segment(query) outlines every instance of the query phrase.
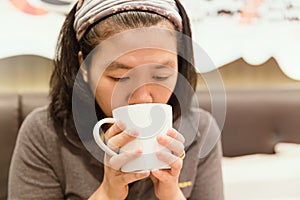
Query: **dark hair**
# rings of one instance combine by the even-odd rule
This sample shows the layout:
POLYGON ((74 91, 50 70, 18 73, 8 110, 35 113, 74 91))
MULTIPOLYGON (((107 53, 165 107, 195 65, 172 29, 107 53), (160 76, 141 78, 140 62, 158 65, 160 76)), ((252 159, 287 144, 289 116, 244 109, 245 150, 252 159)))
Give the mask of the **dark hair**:
MULTIPOLYGON (((83 81, 82 74, 76 82, 76 85, 74 85, 76 77, 80 67, 78 56, 79 51, 83 52, 84 59, 92 49, 99 43, 99 40, 111 35, 107 29, 107 35, 100 35, 98 30, 101 25, 105 25, 105 19, 89 28, 83 38, 78 42, 76 38, 76 34, 73 27, 76 9, 76 4, 66 18, 61 30, 58 41, 54 63, 55 67, 52 74, 50 82, 50 92, 51 102, 49 108, 49 113, 52 120, 57 131, 66 128, 68 133, 76 133, 72 112, 72 96, 80 99, 82 105, 87 104, 86 99, 94 98, 89 86, 83 81), (73 94, 73 87, 77 87, 81 90, 80 94, 73 94)), ((147 26, 151 26, 163 21, 168 21, 166 18, 154 13, 139 11, 133 11, 129 12, 119 13, 106 18, 113 22, 118 26, 113 29, 118 30, 131 28, 135 28, 147 26)), ((181 40, 184 41, 181 49, 183 56, 178 56, 178 70, 180 74, 184 76, 194 90, 196 86, 197 77, 193 63, 193 52, 191 40, 181 40)), ((176 97, 173 93, 168 103, 173 106, 175 119, 180 115, 180 106, 188 106, 192 94, 186 87, 179 84, 178 83, 174 89, 180 91, 176 94, 182 94, 185 100, 184 105, 180 105, 176 97)), ((183 29, 182 33, 191 38, 191 32, 189 20, 183 6, 176 0, 179 12, 183 20, 183 29)), ((100 108, 96 104, 96 110, 99 118, 105 117, 100 108)))

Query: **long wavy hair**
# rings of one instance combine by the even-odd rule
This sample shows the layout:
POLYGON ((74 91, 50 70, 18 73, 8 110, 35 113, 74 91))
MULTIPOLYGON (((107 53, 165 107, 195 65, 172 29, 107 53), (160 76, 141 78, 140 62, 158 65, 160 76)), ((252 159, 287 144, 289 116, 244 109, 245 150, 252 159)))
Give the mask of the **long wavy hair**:
MULTIPOLYGON (((79 131, 75 127, 72 110, 72 98, 78 98, 81 106, 83 107, 82 112, 85 112, 84 105, 88 103, 88 99, 94 98, 93 93, 88 84, 84 82, 81 73, 75 84, 76 75, 79 73, 80 65, 77 52, 82 51, 84 58, 95 48, 100 41, 108 37, 114 32, 128 29, 152 26, 164 21, 169 21, 164 17, 154 13, 139 11, 133 11, 114 14, 96 23, 89 28, 83 38, 78 42, 73 27, 76 9, 76 4, 67 16, 60 32, 54 62, 55 66, 50 81, 50 95, 51 101, 48 109, 50 118, 52 119, 55 129, 59 132, 64 130, 66 134, 76 138, 76 131, 79 131), (80 92, 74 94, 73 90, 74 86, 80 88, 80 92), (98 30, 105 25, 105 33, 98 30)), ((192 44, 191 40, 182 40, 180 56, 178 54, 178 71, 189 83, 191 87, 195 90, 197 80, 197 76, 193 64, 194 61, 192 44)), ((184 97, 185 101, 180 103, 173 92, 168 102, 173 108, 174 120, 181 115, 180 106, 188 107, 190 102, 191 91, 182 85, 176 83, 176 94, 180 94, 184 97)), ((177 5, 180 14, 183 20, 183 28, 182 33, 192 39, 192 37, 189 19, 183 7, 180 2, 176 0, 177 5)), ((98 118, 104 118, 105 116, 100 107, 96 105, 96 109, 98 118)), ((177 40, 181 40, 179 37, 177 40)))

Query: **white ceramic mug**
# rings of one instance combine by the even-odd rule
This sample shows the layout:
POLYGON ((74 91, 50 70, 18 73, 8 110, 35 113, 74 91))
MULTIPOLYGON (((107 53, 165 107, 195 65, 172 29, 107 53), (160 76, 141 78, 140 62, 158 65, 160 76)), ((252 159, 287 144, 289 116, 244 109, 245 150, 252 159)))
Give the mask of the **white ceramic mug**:
POLYGON ((168 164, 158 159, 156 155, 158 151, 169 151, 168 149, 162 146, 157 142, 156 137, 159 135, 166 134, 169 129, 172 128, 172 107, 166 104, 150 103, 145 104, 138 104, 130 105, 119 107, 113 110, 113 118, 105 118, 96 123, 93 132, 94 138, 98 146, 108 154, 112 156, 117 155, 117 153, 110 149, 102 140, 99 133, 99 130, 103 124, 108 123, 116 123, 118 120, 126 124, 126 131, 138 131, 138 137, 134 140, 128 143, 121 148, 120 151, 121 152, 127 151, 128 152, 134 149, 141 148, 143 152, 141 156, 129 162, 122 166, 121 171, 126 172, 140 171, 160 169, 169 168, 168 164))

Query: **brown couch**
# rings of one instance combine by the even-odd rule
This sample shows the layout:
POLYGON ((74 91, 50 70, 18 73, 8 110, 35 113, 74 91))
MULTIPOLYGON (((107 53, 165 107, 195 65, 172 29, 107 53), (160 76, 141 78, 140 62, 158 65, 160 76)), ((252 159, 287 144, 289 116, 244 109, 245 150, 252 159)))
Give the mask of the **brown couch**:
MULTIPOLYGON (((222 133, 222 139, 224 156, 237 156, 256 153, 274 153, 274 145, 279 142, 291 142, 300 143, 300 87, 295 88, 270 88, 260 89, 256 88, 230 89, 226 90, 227 99, 226 103, 227 109, 225 124, 222 133)), ((7 183, 9 166, 18 130, 23 120, 26 116, 33 108, 47 104, 48 102, 46 93, 38 94, 0 94, 0 182, 0 199, 6 199, 7 193, 7 183)), ((208 92, 200 89, 197 93, 201 107, 210 111, 210 96, 208 92)))
MULTIPOLYGON (((256 87, 254 88, 236 88, 226 89, 226 105, 227 109, 224 126, 222 130, 223 155, 228 157, 245 155, 257 153, 274 153, 274 148, 276 144, 281 142, 300 143, 300 87, 269 87, 261 88, 256 87)), ((198 92, 198 97, 200 102, 200 106, 210 111, 211 105, 210 96, 207 91, 202 90, 198 92)))
POLYGON ((7 186, 8 174, 11 157, 15 143, 19 127, 26 116, 33 108, 47 104, 47 96, 44 92, 40 94, 25 94, 21 95, 15 94, 0 94, 0 187, 0 199, 7 199, 7 186))

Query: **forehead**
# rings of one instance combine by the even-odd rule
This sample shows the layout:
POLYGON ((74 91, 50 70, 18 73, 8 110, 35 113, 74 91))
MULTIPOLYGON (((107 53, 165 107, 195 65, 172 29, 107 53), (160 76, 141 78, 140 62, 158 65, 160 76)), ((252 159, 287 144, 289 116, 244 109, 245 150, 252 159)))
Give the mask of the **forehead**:
POLYGON ((128 53, 127 53, 123 55, 116 59, 114 63, 116 62, 119 63, 132 67, 144 65, 155 65, 176 66, 177 64, 177 56, 178 55, 173 52, 166 51, 161 49, 141 49, 128 53))
POLYGON ((113 62, 117 60, 121 62, 139 62, 144 63, 151 62, 151 63, 155 62, 159 63, 162 62, 166 62, 166 59, 172 60, 173 59, 177 59, 177 41, 176 32, 167 28, 163 28, 156 26, 152 27, 127 30, 115 35, 105 40, 100 42, 93 54, 93 58, 92 63, 96 64, 97 66, 102 65, 108 65, 113 62))

